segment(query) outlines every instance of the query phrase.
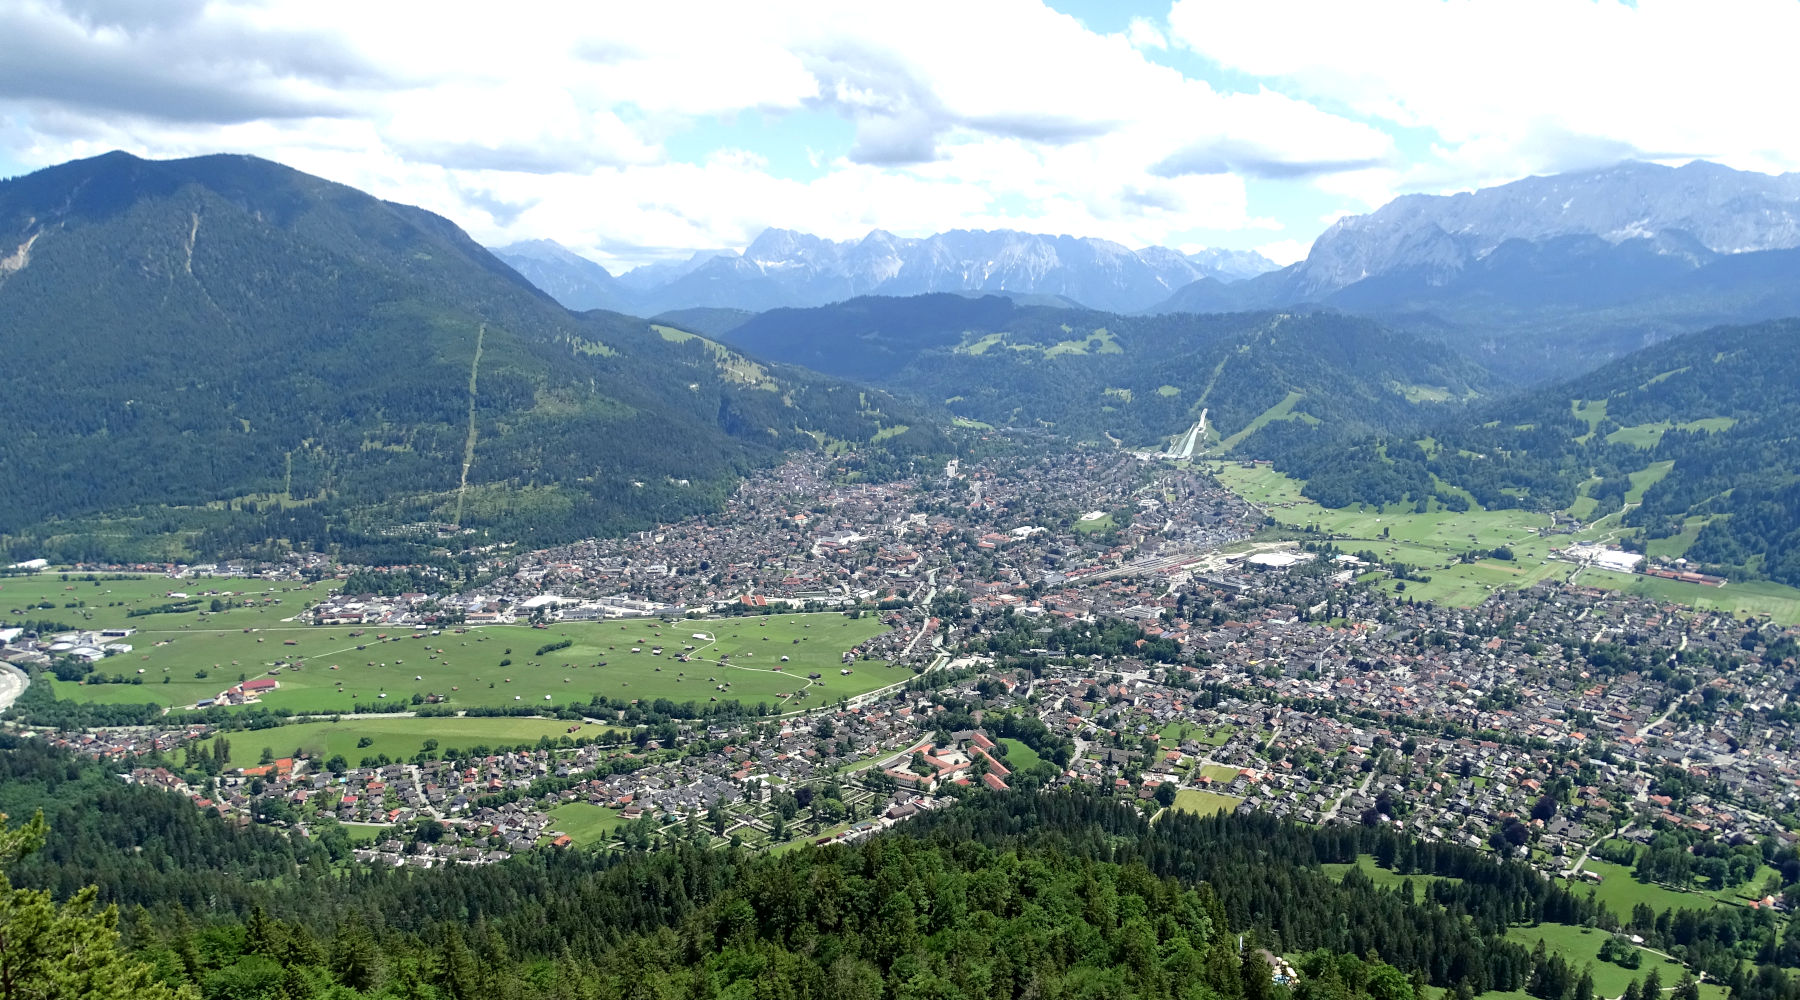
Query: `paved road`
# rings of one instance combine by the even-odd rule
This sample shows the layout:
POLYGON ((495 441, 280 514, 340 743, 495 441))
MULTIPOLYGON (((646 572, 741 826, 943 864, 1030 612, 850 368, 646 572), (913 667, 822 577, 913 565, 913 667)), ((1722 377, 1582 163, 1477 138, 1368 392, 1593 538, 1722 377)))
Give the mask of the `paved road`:
POLYGON ((1675 700, 1670 706, 1661 716, 1645 725, 1642 729, 1638 730, 1637 735, 1641 737, 1666 722, 1674 713, 1681 703, 1680 700, 1675 700))
POLYGON ((0 667, 0 712, 10 708, 13 703, 24 691, 29 684, 29 679, 25 674, 10 666, 0 667))
MULTIPOLYGON (((1320 818, 1320 825, 1326 824, 1338 815, 1344 803, 1351 796, 1343 794, 1334 804, 1331 809, 1320 818)), ((1366 776, 1356 794, 1365 796, 1369 789, 1376 774, 1376 770, 1371 770, 1366 776)))

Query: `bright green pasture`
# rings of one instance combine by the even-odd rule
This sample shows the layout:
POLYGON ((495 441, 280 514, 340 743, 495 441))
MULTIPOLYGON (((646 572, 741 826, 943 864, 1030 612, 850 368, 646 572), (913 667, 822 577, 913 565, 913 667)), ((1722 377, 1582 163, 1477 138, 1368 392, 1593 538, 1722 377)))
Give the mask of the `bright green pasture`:
POLYGON ((1697 538, 1700 531, 1711 518, 1705 516, 1694 516, 1686 519, 1683 523, 1683 528, 1678 534, 1665 538, 1645 540, 1645 553, 1651 557, 1674 558, 1683 557, 1697 538))
POLYGON ((873 615, 853 620, 837 612, 683 621, 668 626, 656 620, 554 626, 547 630, 485 630, 496 636, 506 635, 515 652, 532 652, 540 645, 566 638, 576 641, 573 647, 547 654, 537 669, 579 678, 594 684, 593 693, 644 699, 764 701, 785 709, 818 706, 906 679, 911 671, 877 661, 842 663, 842 653, 887 629, 873 615), (679 663, 678 655, 689 655, 691 662, 679 663), (716 691, 717 684, 729 685, 725 692, 716 691))
MULTIPOLYGON (((1631 970, 1597 959, 1600 944, 1610 936, 1606 931, 1563 924, 1546 923, 1533 926, 1519 926, 1508 929, 1508 938, 1530 949, 1543 939, 1548 952, 1559 953, 1577 970, 1590 965, 1597 995, 1604 997, 1619 997, 1633 979, 1642 980, 1653 968, 1658 969, 1663 982, 1670 987, 1680 980, 1683 969, 1679 964, 1663 959, 1650 952, 1642 952, 1639 969, 1631 970)), ((1708 983, 1701 986, 1703 1000, 1723 1000, 1726 991, 1720 986, 1708 983)))
MULTIPOLYGON (((536 742, 542 737, 598 737, 610 731, 607 727, 551 719, 491 717, 410 717, 346 716, 339 722, 324 721, 296 723, 265 729, 225 733, 229 748, 229 763, 235 767, 255 766, 266 748, 277 758, 299 754, 319 761, 341 753, 354 766, 362 757, 386 754, 391 759, 408 759, 422 750, 425 739, 436 739, 439 751, 455 748, 465 751, 474 746, 509 746, 536 742), (369 747, 357 746, 363 737, 372 740, 369 747)), ((201 742, 199 751, 211 751, 213 740, 201 742)))
POLYGON ((1737 615, 1769 615, 1774 621, 1785 624, 1800 624, 1800 590, 1770 581, 1732 582, 1723 587, 1712 587, 1637 574, 1624 574, 1595 569, 1584 569, 1576 579, 1579 584, 1624 592, 1648 599, 1737 615))
POLYGON ((1637 881, 1628 867, 1590 859, 1584 867, 1603 876, 1603 883, 1592 887, 1593 894, 1622 920, 1629 919, 1633 908, 1639 903, 1647 904, 1655 911, 1689 909, 1698 910, 1723 905, 1741 905, 1747 897, 1743 893, 1756 893, 1775 870, 1764 865, 1746 884, 1721 890, 1681 890, 1657 884, 1637 881))
POLYGON ((1628 477, 1631 484, 1625 495, 1625 502, 1632 504, 1640 504, 1646 491, 1666 477, 1675 465, 1672 459, 1649 464, 1646 468, 1632 473, 1628 477))
POLYGON ((1116 522, 1110 513, 1100 518, 1092 520, 1077 520, 1074 525, 1074 530, 1081 533, 1094 533, 1108 531, 1116 527, 1116 522))
POLYGON ((340 823, 352 843, 358 845, 368 845, 386 839, 395 828, 391 826, 379 824, 347 823, 340 823))
POLYGON ((1736 423, 1735 417, 1713 417, 1677 424, 1669 422, 1649 423, 1620 428, 1607 435, 1608 442, 1628 444, 1646 450, 1654 448, 1666 432, 1677 427, 1685 431, 1715 433, 1728 429, 1736 423))
POLYGON ((550 810, 548 814, 552 821, 551 830, 569 835, 578 846, 586 846, 611 839, 627 824, 617 811, 585 802, 573 802, 560 805, 550 810))
POLYGON ((1340 880, 1353 867, 1361 869, 1376 886, 1389 889, 1396 888, 1410 877, 1418 891, 1437 881, 1460 883, 1461 878, 1420 874, 1405 876, 1388 869, 1381 868, 1372 854, 1360 854, 1356 864, 1334 863, 1321 864, 1321 868, 1327 873, 1340 880))
POLYGON ((1017 739, 1004 738, 999 741, 1006 747, 1005 759, 1009 770, 1017 771, 1028 770, 1043 762, 1041 756, 1033 749, 1017 739))
POLYGON ((1536 538, 1535 529, 1549 525, 1547 517, 1518 510, 1413 513, 1410 505, 1391 507, 1386 511, 1366 506, 1333 510, 1303 498, 1300 482, 1265 466, 1245 468, 1235 463, 1223 463, 1218 476, 1228 488, 1248 500, 1268 508, 1268 513, 1284 524, 1296 526, 1317 525, 1321 530, 1354 538, 1413 545, 1454 554, 1473 549, 1489 549, 1501 545, 1516 546, 1536 538))
MULTIPOLYGON (((1516 510, 1436 511, 1419 515, 1410 505, 1332 509, 1323 507, 1301 496, 1301 483, 1267 467, 1246 468, 1230 462, 1217 469, 1220 480, 1235 493, 1259 505, 1280 522, 1297 527, 1311 525, 1342 538, 1338 547, 1350 551, 1367 549, 1384 561, 1404 562, 1433 579, 1428 582, 1406 581, 1406 597, 1466 607, 1481 603, 1493 589, 1524 587, 1549 577, 1566 577, 1572 567, 1549 560, 1550 542, 1536 532, 1549 524, 1547 516, 1516 510), (1485 558, 1466 564, 1455 561, 1466 551, 1488 551, 1503 546, 1514 551, 1514 561, 1485 558)), ((1397 581, 1384 581, 1385 588, 1397 592, 1397 581)))
POLYGON ((231 612, 233 622, 263 621, 272 628, 217 630, 179 627, 132 636, 133 652, 101 661, 101 674, 144 672, 142 685, 54 683, 57 697, 89 702, 191 705, 247 678, 266 676, 278 661, 302 663, 274 675, 282 687, 262 698, 265 705, 310 713, 350 713, 358 704, 409 702, 413 694, 443 696, 453 707, 563 705, 602 694, 611 698, 762 701, 785 710, 817 706, 905 679, 908 672, 880 661, 841 663, 841 654, 885 629, 873 615, 854 620, 837 613, 681 621, 669 626, 657 619, 563 624, 544 629, 495 625, 431 636, 408 628, 277 626, 273 618, 250 618, 256 611, 231 612), (574 645, 538 656, 536 649, 568 639, 574 645), (691 644, 693 663, 676 662, 691 644), (713 640, 690 639, 693 633, 707 633, 713 640))
POLYGON ((310 584, 238 578, 173 579, 162 575, 135 576, 129 579, 84 579, 85 574, 64 574, 49 572, 26 577, 0 577, 0 619, 51 619, 79 628, 134 627, 141 629, 170 629, 184 624, 236 622, 267 624, 292 615, 334 592, 341 583, 331 579, 310 584), (197 613, 128 617, 127 612, 176 603, 170 592, 185 594, 198 601, 203 613, 215 597, 225 601, 258 601, 258 608, 238 608, 217 614, 197 613), (47 601, 51 608, 33 607, 47 601))
POLYGON ((1233 726, 1222 724, 1209 725, 1181 720, 1173 720, 1165 727, 1158 738, 1164 749, 1176 749, 1182 742, 1193 740, 1202 744, 1216 747, 1222 746, 1228 741, 1234 730, 1233 726))
POLYGON ((1315 424, 1319 422, 1317 418, 1303 412, 1295 412, 1293 408, 1305 395, 1298 391, 1290 391, 1285 398, 1259 415, 1237 432, 1226 438, 1217 446, 1216 451, 1221 453, 1231 451, 1235 446, 1273 421, 1282 420, 1299 420, 1303 422, 1315 424))
POLYGON ((1202 816, 1208 816, 1236 809, 1242 800, 1232 796, 1194 789, 1180 789, 1173 808, 1178 811, 1192 812, 1202 816))

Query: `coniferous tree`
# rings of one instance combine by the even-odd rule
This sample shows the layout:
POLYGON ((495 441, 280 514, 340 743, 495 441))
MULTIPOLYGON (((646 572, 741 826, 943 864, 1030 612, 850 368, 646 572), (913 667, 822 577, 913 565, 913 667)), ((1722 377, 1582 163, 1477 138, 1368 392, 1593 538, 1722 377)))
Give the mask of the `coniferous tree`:
POLYGON ((11 827, 0 813, 0 1000, 190 1000, 197 995, 190 987, 174 988, 153 979, 151 967, 123 951, 118 937, 116 908, 97 906, 97 890, 90 886, 77 891, 66 903, 56 904, 47 891, 14 887, 5 873, 21 859, 42 848, 48 831, 41 813, 20 827, 11 827))

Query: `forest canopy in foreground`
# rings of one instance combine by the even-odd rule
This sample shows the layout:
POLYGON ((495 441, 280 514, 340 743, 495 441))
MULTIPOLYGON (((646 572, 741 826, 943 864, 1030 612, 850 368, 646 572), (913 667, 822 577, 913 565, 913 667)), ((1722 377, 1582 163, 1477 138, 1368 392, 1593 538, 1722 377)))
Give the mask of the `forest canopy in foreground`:
POLYGON ((1619 915, 1524 867, 1469 848, 1419 842, 1373 826, 1316 830, 1257 817, 1167 815, 1153 824, 1121 804, 1081 793, 974 795, 960 804, 859 843, 764 856, 701 849, 679 839, 654 853, 542 851, 494 866, 384 870, 348 861, 349 842, 330 827, 311 840, 228 824, 179 797, 119 783, 100 766, 15 741, 1 759, 0 806, 43 808, 52 828, 43 850, 12 865, 13 884, 78 899, 88 883, 121 909, 125 941, 155 982, 211 998, 502 997, 1188 997, 1265 1000, 1277 994, 1261 949, 1296 960, 1295 997, 1401 1000, 1522 990, 1543 1000, 1592 1000, 1592 978, 1556 953, 1533 952, 1506 932, 1539 923, 1627 930, 1707 971, 1744 1000, 1793 1000, 1797 949, 1779 941, 1777 914, 1740 908, 1619 915), (1356 871, 1339 880, 1320 865, 1353 863, 1367 853, 1407 876, 1396 888, 1381 888, 1356 871))

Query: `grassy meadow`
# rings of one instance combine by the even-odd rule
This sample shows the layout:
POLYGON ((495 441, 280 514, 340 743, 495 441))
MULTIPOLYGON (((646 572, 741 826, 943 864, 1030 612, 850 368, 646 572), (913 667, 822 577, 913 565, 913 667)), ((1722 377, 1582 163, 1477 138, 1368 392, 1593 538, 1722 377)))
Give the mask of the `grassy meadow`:
POLYGON ((122 641, 134 648, 98 663, 96 673, 125 683, 51 682, 58 698, 92 703, 190 706, 244 680, 272 675, 282 686, 263 697, 263 705, 311 714, 352 713, 360 705, 409 703, 414 695, 439 695, 455 708, 563 705, 602 694, 614 698, 762 702, 779 712, 814 707, 905 679, 909 672, 879 661, 840 662, 844 652, 886 629, 873 615, 854 620, 840 613, 792 614, 665 623, 657 619, 561 624, 545 628, 498 626, 432 631, 378 626, 305 626, 292 619, 336 587, 335 580, 308 585, 224 579, 180 581, 159 577, 89 582, 44 575, 0 580, 0 613, 16 618, 49 619, 84 628, 131 626, 138 631, 122 641), (130 616, 126 613, 171 604, 170 591, 199 599, 198 610, 130 616), (250 605, 210 612, 212 599, 250 605), (567 641, 563 649, 537 650, 567 641))
POLYGON ((548 814, 553 821, 552 830, 569 835, 577 846, 586 846, 611 840, 627 824, 618 811, 584 802, 563 803, 550 810, 548 814))
MULTIPOLYGON (((1550 524, 1546 515, 1517 510, 1488 510, 1415 512, 1411 504, 1333 509, 1320 506, 1301 495, 1301 483, 1264 465, 1251 468, 1229 462, 1209 465, 1229 490, 1262 507, 1281 524, 1339 535, 1338 547, 1347 551, 1372 550, 1379 558, 1406 563, 1431 580, 1424 582, 1377 578, 1384 589, 1423 601, 1466 607, 1477 605, 1495 590, 1525 587, 1546 579, 1569 580, 1578 567, 1549 558, 1551 549, 1617 531, 1616 515, 1580 535, 1539 536, 1538 530, 1550 524), (1484 557, 1468 563, 1456 561, 1466 551, 1488 552, 1503 545, 1515 554, 1511 561, 1484 557)), ((1686 606, 1741 615, 1765 614, 1784 624, 1800 624, 1800 589, 1765 581, 1733 583, 1721 588, 1585 568, 1575 582, 1686 606)), ((1656 463, 1632 476, 1631 503, 1669 472, 1670 463, 1656 463)), ((1670 543, 1685 549, 1699 529, 1698 524, 1670 543)))
POLYGON ((1355 865, 1342 863, 1327 863, 1320 866, 1326 873, 1340 880, 1352 868, 1360 868, 1376 886, 1390 889, 1398 887, 1409 877, 1416 887, 1415 891, 1422 893, 1426 886, 1439 881, 1461 883, 1460 878, 1417 874, 1406 877, 1389 869, 1381 868, 1372 854, 1361 854, 1355 865))
MULTIPOLYGON (((1235 462, 1213 467, 1222 483, 1240 496, 1262 507, 1279 522, 1294 527, 1314 526, 1319 530, 1344 537, 1337 545, 1347 551, 1372 550, 1380 559, 1404 562, 1431 578, 1430 582, 1407 581, 1403 592, 1396 581, 1383 579, 1384 588, 1418 599, 1459 606, 1478 605, 1494 589, 1526 586, 1547 578, 1566 579, 1574 566, 1549 560, 1550 541, 1537 533, 1551 522, 1546 516, 1517 510, 1415 513, 1411 505, 1333 509, 1321 506, 1301 496, 1301 483, 1264 465, 1248 469, 1235 462), (1513 550, 1513 561, 1483 558, 1470 563, 1456 562, 1464 552, 1486 552, 1501 547, 1513 550)), ((1569 540, 1565 535, 1555 541, 1560 546, 1569 540)))
POLYGON ((1180 789, 1172 809, 1189 812, 1204 816, 1235 810, 1242 800, 1237 797, 1195 789, 1180 789))
MULTIPOLYGON (((492 717, 390 717, 368 716, 343 717, 339 722, 323 721, 298 722, 267 729, 225 733, 229 751, 227 761, 233 767, 255 766, 266 749, 277 758, 300 754, 320 761, 341 753, 352 766, 366 756, 405 760, 422 751, 426 740, 435 740, 440 751, 454 748, 466 751, 475 746, 511 746, 545 737, 555 740, 567 735, 572 738, 597 737, 612 731, 607 727, 551 719, 492 717), (364 738, 370 741, 368 747, 358 746, 364 738)), ((211 752, 214 740, 201 741, 195 752, 211 752)))
MULTIPOLYGON (((1606 931, 1563 924, 1546 923, 1533 926, 1517 926, 1508 930, 1508 938, 1531 949, 1541 939, 1549 952, 1560 954, 1577 970, 1590 966, 1597 996, 1610 998, 1621 996, 1631 981, 1643 979, 1653 968, 1659 970, 1662 981, 1670 988, 1681 979, 1683 966, 1644 951, 1639 969, 1631 970, 1598 959, 1598 949, 1609 936, 1606 931)), ((1719 984, 1705 983, 1701 985, 1702 1000, 1724 1000, 1727 991, 1719 984)))
POLYGON ((0 619, 51 619, 79 628, 95 629, 124 626, 146 628, 191 626, 196 622, 274 624, 335 592, 341 583, 332 579, 313 583, 218 577, 179 580, 160 575, 133 576, 126 579, 85 579, 85 575, 48 572, 30 576, 0 577, 0 619), (170 593, 181 593, 198 602, 201 612, 178 615, 129 615, 134 611, 144 611, 176 602, 170 593), (215 597, 222 601, 254 604, 214 614, 206 610, 215 597))

